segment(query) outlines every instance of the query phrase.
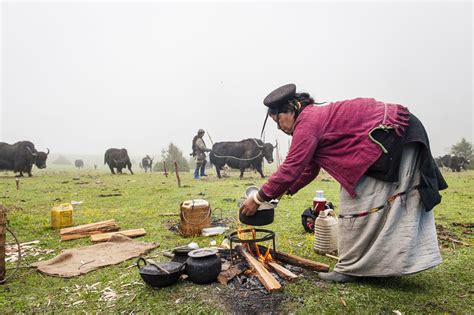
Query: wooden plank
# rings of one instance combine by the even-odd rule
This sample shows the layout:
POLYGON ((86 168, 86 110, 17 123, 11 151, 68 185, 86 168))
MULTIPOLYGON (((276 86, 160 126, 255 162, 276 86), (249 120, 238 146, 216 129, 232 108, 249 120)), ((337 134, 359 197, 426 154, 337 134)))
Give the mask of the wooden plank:
POLYGON ((1 204, 0 207, 0 283, 4 282, 6 270, 5 261, 5 254, 6 248, 5 244, 6 236, 6 210, 1 204))
POLYGON ((276 292, 281 290, 282 288, 280 284, 260 262, 256 259, 245 249, 241 245, 236 247, 239 252, 246 260, 250 267, 254 269, 257 277, 269 292, 276 292))
POLYGON ((91 235, 91 241, 94 242, 101 242, 108 241, 112 236, 116 234, 120 234, 124 235, 128 237, 137 237, 141 236, 146 235, 146 233, 145 229, 141 228, 140 229, 136 229, 126 230, 114 232, 98 234, 91 235))
POLYGON ((275 262, 268 262, 268 266, 269 266, 282 278, 290 282, 294 281, 294 280, 298 279, 298 276, 289 270, 280 265, 275 262))
POLYGON ((118 228, 114 219, 103 221, 87 224, 81 225, 73 227, 64 228, 60 230, 60 235, 71 234, 80 234, 86 232, 93 231, 97 231, 102 229, 113 228, 118 228))
POLYGON ((247 270, 247 267, 245 263, 242 262, 237 264, 233 265, 227 270, 220 272, 220 273, 217 278, 218 282, 225 285, 231 280, 242 273, 246 270, 247 270))
MULTIPOLYGON (((89 231, 91 232, 87 232, 79 234, 71 234, 61 235, 61 241, 65 241, 72 240, 76 239, 89 237, 91 235, 98 234, 102 234, 105 232, 103 231, 89 231)), ((110 231, 110 232, 119 230, 118 226, 116 229, 110 231)))
MULTIPOLYGON (((273 258, 284 263, 290 264, 296 266, 302 267, 303 268, 320 272, 329 272, 329 265, 314 261, 294 255, 287 254, 282 252, 271 250, 270 252, 273 258)), ((266 252, 267 247, 259 245, 260 252, 266 252)))

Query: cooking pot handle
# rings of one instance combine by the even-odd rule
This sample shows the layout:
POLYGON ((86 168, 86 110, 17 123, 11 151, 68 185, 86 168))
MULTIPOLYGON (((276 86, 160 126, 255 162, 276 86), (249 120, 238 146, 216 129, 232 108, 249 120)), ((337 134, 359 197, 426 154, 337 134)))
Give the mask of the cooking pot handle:
POLYGON ((140 262, 143 262, 144 263, 143 267, 144 266, 148 264, 147 263, 145 259, 141 257, 137 260, 137 267, 140 269, 142 266, 140 266, 140 262))

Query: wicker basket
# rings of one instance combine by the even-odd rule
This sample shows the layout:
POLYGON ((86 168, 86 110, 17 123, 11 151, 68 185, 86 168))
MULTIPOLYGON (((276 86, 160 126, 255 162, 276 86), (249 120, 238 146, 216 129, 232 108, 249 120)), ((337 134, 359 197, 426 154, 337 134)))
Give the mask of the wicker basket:
POLYGON ((206 200, 200 199, 196 199, 192 200, 188 200, 183 202, 180 207, 181 210, 180 215, 180 220, 181 218, 179 229, 182 235, 187 236, 197 235, 201 234, 202 228, 207 228, 211 226, 211 209, 209 204, 206 200))

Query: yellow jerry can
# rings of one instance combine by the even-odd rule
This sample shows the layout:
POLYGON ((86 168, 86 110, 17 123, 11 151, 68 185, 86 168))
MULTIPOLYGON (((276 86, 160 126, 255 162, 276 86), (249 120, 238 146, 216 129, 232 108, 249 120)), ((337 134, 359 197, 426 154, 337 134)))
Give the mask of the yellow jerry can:
POLYGON ((64 203, 52 208, 50 212, 51 214, 51 227, 55 229, 66 227, 69 227, 73 225, 73 206, 69 203, 64 203))

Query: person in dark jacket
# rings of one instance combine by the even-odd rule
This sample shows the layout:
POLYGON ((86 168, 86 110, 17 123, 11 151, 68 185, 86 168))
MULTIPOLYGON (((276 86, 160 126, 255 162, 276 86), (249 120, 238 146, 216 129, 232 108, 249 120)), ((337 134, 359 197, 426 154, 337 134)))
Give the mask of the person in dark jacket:
POLYGON ((196 160, 196 166, 194 174, 194 179, 200 179, 200 177, 208 176, 205 173, 205 168, 207 163, 206 156, 206 152, 210 152, 212 150, 207 148, 205 143, 203 139, 205 132, 203 129, 199 129, 197 135, 193 138, 192 145, 192 156, 194 156, 196 160))

